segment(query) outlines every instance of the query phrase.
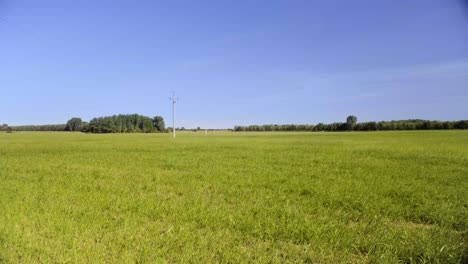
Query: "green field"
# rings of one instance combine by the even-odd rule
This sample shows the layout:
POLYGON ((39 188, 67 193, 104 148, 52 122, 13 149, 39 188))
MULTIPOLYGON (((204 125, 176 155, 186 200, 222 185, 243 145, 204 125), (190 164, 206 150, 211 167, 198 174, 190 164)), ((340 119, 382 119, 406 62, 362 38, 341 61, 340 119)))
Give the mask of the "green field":
POLYGON ((468 131, 417 131, 411 132, 301 133, 222 133, 206 135, 202 133, 183 133, 174 141, 166 134, 108 134, 104 135, 73 133, 0 133, 0 262, 84 263, 149 262, 242 263, 246 262, 273 263, 295 262, 314 263, 462 263, 468 259, 468 131))

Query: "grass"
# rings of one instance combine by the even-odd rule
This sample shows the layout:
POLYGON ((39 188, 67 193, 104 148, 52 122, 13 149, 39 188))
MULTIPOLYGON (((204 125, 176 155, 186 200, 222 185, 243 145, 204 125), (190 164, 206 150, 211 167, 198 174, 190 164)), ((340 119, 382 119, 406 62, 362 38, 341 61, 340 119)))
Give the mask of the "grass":
POLYGON ((300 263, 460 263, 468 261, 468 131, 420 131, 416 132, 327 133, 219 133, 206 136, 202 133, 184 133, 174 141, 166 134, 129 134, 97 135, 74 133, 0 133, 0 262, 82 263, 149 262, 300 263))

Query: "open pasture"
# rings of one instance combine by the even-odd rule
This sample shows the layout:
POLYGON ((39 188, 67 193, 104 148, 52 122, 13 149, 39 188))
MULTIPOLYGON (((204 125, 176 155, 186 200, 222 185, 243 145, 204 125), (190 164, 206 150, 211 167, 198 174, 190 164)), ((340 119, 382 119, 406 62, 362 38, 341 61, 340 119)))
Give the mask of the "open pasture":
POLYGON ((308 133, 237 133, 227 132, 205 135, 201 133, 182 132, 174 142, 168 134, 93 134, 71 133, 0 133, 0 262, 84 263, 149 262, 212 262, 237 263, 246 262, 275 263, 295 262, 312 263, 460 263, 467 260, 468 226, 468 131, 415 131, 409 132, 308 133))

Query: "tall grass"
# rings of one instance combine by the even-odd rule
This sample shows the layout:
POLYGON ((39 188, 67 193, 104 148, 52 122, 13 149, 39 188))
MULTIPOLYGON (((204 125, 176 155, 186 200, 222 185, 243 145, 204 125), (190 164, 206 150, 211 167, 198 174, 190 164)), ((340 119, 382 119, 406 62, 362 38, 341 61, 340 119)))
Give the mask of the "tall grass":
POLYGON ((0 133, 0 262, 91 262, 95 263, 108 262, 237 262, 281 263, 288 262, 319 263, 461 263, 467 256, 468 226, 468 131, 420 131, 414 132, 327 133, 220 133, 205 135, 201 133, 181 133, 174 142, 167 134, 129 134, 95 135, 75 133, 0 133))

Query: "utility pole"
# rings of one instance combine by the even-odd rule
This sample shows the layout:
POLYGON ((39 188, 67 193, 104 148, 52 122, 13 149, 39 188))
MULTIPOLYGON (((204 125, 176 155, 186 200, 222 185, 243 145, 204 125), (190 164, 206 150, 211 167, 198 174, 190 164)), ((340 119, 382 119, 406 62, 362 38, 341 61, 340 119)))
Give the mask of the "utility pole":
POLYGON ((168 99, 172 101, 172 116, 173 126, 172 125, 173 132, 172 130, 173 134, 173 137, 175 140, 176 136, 175 119, 175 105, 178 100, 179 100, 176 96, 175 98, 175 93, 174 91, 172 97, 171 97, 168 99))

